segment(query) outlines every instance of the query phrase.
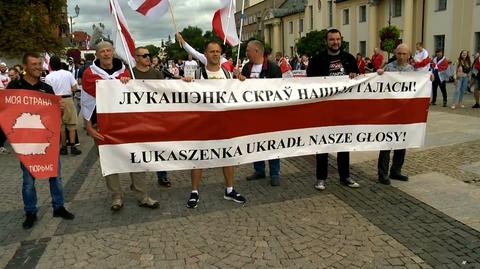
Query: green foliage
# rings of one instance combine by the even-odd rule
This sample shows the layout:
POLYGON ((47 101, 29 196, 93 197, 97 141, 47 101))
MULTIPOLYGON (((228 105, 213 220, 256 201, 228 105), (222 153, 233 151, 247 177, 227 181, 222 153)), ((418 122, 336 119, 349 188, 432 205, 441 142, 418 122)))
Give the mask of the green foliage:
POLYGON ((379 35, 380 33, 380 46, 382 50, 388 52, 392 54, 395 49, 400 43, 400 31, 398 27, 391 25, 393 26, 388 26, 381 29, 379 35))
MULTIPOLYGON (((300 55, 306 54, 310 57, 315 55, 327 49, 326 36, 328 29, 324 29, 320 31, 315 30, 308 33, 303 37, 298 40, 296 44, 297 53, 300 55)), ((342 40, 342 45, 341 47, 343 50, 348 47, 348 43, 342 40)))
POLYGON ((45 0, 41 1, 23 0, 18 0, 14 1, 1 1, 0 6, 0 28, 4 30, 0 35, 0 56, 10 58, 21 57, 24 53, 28 51, 58 53, 63 49, 63 44, 59 33, 60 27, 69 27, 62 24, 62 8, 66 2, 62 0, 45 0))
MULTIPOLYGON (((227 55, 227 57, 231 57, 236 57, 236 54, 232 56, 232 47, 227 45, 223 45, 223 40, 218 37, 211 31, 207 31, 203 33, 202 29, 195 26, 189 26, 183 29, 180 33, 181 33, 185 41, 191 46, 198 51, 203 53, 204 49, 204 46, 207 41, 214 40, 221 44, 222 44, 223 50, 227 55)), ((175 42, 176 43, 166 44, 167 59, 187 59, 188 55, 186 51, 182 48, 180 48, 179 43, 175 42)))
POLYGON ((145 46, 148 50, 150 54, 150 55, 154 56, 158 55, 159 51, 160 51, 160 47, 158 47, 152 44, 145 46))

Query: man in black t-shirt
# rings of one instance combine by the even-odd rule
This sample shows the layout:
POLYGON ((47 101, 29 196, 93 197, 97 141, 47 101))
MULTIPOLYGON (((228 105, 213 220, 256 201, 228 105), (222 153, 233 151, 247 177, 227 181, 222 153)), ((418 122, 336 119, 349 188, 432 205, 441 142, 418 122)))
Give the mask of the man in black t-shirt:
MULTIPOLYGON (((7 85, 7 89, 23 89, 37 91, 54 95, 54 92, 51 86, 39 80, 42 73, 42 62, 39 54, 35 53, 27 53, 23 58, 23 62, 25 66, 25 75, 19 80, 13 81, 7 85)), ((28 229, 32 228, 37 219, 36 214, 38 210, 37 205, 37 198, 35 186, 35 179, 23 164, 20 165, 23 173, 23 180, 22 193, 26 218, 23 224, 23 229, 28 229)), ((60 217, 64 219, 73 219, 74 215, 67 211, 64 207, 64 203, 63 184, 61 178, 60 160, 59 159, 58 168, 58 176, 49 178, 50 193, 52 197, 53 215, 55 217, 60 217)))
MULTIPOLYGON (((320 53, 313 57, 309 63, 307 70, 307 77, 324 76, 339 76, 348 75, 351 79, 357 76, 359 72, 355 57, 341 49, 342 37, 340 32, 336 29, 331 29, 326 33, 327 50, 320 53)), ((340 178, 340 182, 345 185, 352 188, 357 188, 360 186, 357 182, 350 178, 349 169, 349 152, 337 152, 337 160, 338 170, 340 178)), ((317 182, 314 187, 319 190, 325 190, 325 184, 328 174, 328 153, 316 154, 316 172, 317 182)))

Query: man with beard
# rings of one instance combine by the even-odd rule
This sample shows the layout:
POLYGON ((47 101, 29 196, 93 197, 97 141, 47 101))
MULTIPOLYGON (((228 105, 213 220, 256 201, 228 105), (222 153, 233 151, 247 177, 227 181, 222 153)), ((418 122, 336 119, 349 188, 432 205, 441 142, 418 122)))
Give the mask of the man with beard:
MULTIPOLYGON (((342 37, 340 31, 336 29, 331 29, 326 33, 327 50, 318 54, 311 59, 307 71, 307 77, 326 76, 339 76, 348 75, 351 79, 357 76, 359 72, 355 57, 341 49, 342 41, 342 37)), ((337 152, 337 158, 338 170, 340 178, 340 182, 345 185, 352 188, 358 188, 360 185, 354 180, 350 178, 349 169, 349 152, 337 152)), ((319 190, 325 190, 325 184, 328 174, 328 153, 316 154, 316 172, 317 182, 314 187, 319 190)))

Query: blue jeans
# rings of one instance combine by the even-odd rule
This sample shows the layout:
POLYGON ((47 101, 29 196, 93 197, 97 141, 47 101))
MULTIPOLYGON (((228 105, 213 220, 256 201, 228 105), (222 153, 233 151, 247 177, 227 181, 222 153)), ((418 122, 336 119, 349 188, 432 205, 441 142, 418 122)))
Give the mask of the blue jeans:
MULTIPOLYGON (((22 193, 24 205, 24 211, 27 213, 38 213, 37 202, 37 196, 35 186, 35 180, 26 167, 21 163, 21 169, 23 173, 23 180, 22 193)), ((58 177, 53 177, 49 178, 50 193, 52 198, 52 206, 54 210, 59 208, 63 206, 64 204, 63 186, 61 176, 61 166, 59 160, 58 167, 58 177)))
POLYGON ((156 172, 158 180, 163 180, 167 179, 167 172, 165 171, 158 171, 156 172))
POLYGON ((453 104, 455 104, 462 103, 465 91, 467 90, 468 84, 468 76, 463 77, 457 78, 457 83, 456 88, 454 93, 453 104))
MULTIPOLYGON (((270 177, 279 177, 280 169, 280 159, 271 159, 273 160, 268 160, 269 164, 269 167, 270 177)), ((265 161, 256 161, 258 162, 254 162, 254 167, 255 173, 265 175, 265 161)))

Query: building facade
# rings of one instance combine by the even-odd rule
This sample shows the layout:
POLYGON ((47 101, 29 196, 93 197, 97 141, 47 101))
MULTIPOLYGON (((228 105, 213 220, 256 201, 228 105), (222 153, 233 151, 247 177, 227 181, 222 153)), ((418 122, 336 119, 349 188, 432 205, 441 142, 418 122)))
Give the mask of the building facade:
MULTIPOLYGON (((274 52, 280 51, 287 55, 296 54, 295 44, 298 39, 310 31, 332 28, 339 29, 348 45, 348 50, 353 54, 359 52, 370 57, 373 49, 380 46, 379 32, 384 26, 395 25, 400 29, 400 39, 413 49, 416 42, 422 42, 432 56, 436 49, 444 49, 446 56, 451 59, 457 58, 461 50, 465 49, 470 51, 472 55, 480 50, 480 0, 311 0, 290 0, 282 1, 264 0, 246 0, 245 23, 242 40, 247 40, 252 37, 260 38, 271 45, 274 52)), ((237 26, 238 28, 242 1, 237 0, 237 26)))

